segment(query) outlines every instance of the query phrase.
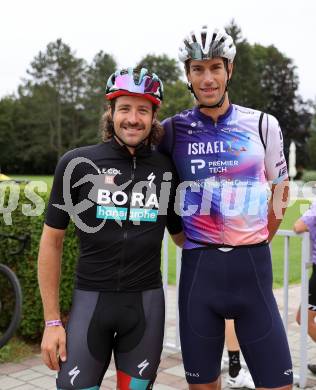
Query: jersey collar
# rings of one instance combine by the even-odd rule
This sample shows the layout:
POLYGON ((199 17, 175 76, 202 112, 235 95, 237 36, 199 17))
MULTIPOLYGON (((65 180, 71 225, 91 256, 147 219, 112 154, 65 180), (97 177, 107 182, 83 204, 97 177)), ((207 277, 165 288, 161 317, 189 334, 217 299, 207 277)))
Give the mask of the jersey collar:
MULTIPOLYGON (((112 148, 119 153, 122 157, 131 158, 132 156, 131 154, 125 145, 121 145, 116 139, 115 137, 112 137, 110 141, 112 148)), ((135 154, 134 156, 139 157, 145 157, 150 155, 152 151, 151 147, 145 144, 141 144, 136 147, 135 154)))
MULTIPOLYGON (((193 109, 193 114, 200 119, 209 123, 210 121, 213 123, 214 123, 213 119, 210 116, 206 115, 202 112, 200 110, 198 106, 195 106, 193 109)), ((222 115, 219 116, 217 120, 217 123, 224 123, 230 116, 233 110, 233 105, 230 103, 228 108, 226 112, 222 115)))

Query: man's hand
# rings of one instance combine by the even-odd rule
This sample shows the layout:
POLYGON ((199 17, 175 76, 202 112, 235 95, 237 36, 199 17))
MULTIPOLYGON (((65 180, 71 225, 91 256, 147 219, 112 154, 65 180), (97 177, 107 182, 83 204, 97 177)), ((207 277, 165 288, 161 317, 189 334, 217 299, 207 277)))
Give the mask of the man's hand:
POLYGON ((185 236, 183 231, 179 232, 181 233, 171 235, 171 237, 174 243, 181 248, 183 247, 185 240, 185 236))
POLYGON ((44 362, 50 369, 60 371, 59 360, 59 356, 62 361, 66 361, 66 336, 65 329, 61 326, 53 326, 51 327, 46 327, 43 336, 41 345, 42 357, 44 362))

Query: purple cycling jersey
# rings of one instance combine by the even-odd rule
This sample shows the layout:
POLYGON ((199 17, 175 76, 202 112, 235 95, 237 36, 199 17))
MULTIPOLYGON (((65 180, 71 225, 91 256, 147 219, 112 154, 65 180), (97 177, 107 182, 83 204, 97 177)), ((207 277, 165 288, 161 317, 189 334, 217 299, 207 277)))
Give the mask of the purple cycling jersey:
POLYGON ((313 202, 309 210, 306 211, 301 218, 301 219, 305 224, 308 228, 310 234, 312 250, 312 260, 315 265, 316 263, 316 202, 313 202))
POLYGON ((245 245, 260 243, 268 238, 267 216, 269 181, 275 184, 287 178, 287 167, 283 152, 283 137, 277 119, 270 115, 264 115, 262 125, 262 138, 259 133, 259 125, 260 111, 250 109, 235 105, 230 105, 229 110, 214 123, 210 117, 205 115, 196 107, 164 120, 165 136, 160 147, 161 151, 172 156, 182 183, 179 200, 180 210, 187 239, 184 248, 192 248, 206 244, 245 245))

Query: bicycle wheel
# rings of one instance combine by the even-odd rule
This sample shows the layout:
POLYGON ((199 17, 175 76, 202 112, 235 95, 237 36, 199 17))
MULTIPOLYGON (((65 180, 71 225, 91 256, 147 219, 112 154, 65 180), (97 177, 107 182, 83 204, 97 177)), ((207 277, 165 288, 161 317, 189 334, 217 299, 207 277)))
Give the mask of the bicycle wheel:
POLYGON ((8 267, 0 263, 0 348, 6 344, 7 342, 13 335, 19 325, 21 319, 22 311, 22 292, 20 284, 18 279, 14 272, 8 267))

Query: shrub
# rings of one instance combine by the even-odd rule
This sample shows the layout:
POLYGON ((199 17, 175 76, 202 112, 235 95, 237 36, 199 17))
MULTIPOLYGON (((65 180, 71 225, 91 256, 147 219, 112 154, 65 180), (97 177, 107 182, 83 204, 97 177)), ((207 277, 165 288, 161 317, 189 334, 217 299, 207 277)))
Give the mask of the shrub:
MULTIPOLYGON (((31 238, 29 244, 23 253, 19 255, 10 255, 11 248, 14 244, 9 240, 0 238, 0 256, 1 262, 7 265, 15 272, 19 279, 21 284, 23 295, 23 316, 18 333, 26 339, 38 340, 41 336, 43 328, 43 317, 42 304, 37 279, 37 258, 41 234, 45 217, 45 212, 38 216, 25 216, 22 212, 22 205, 29 204, 35 207, 26 196, 24 190, 25 187, 21 185, 18 207, 12 213, 12 225, 5 224, 4 212, 0 210, 0 231, 6 233, 18 235, 23 235, 28 234, 31 238)), ((78 246, 73 223, 70 223, 66 235, 64 246, 61 276, 60 301, 60 305, 62 316, 66 316, 69 311, 72 298, 72 294, 74 277, 74 269, 78 253, 78 246)), ((0 185, 0 206, 7 205, 10 191, 9 186, 0 185), (4 202, 2 201, 4 193, 4 202)), ((38 193, 47 205, 49 195, 45 193, 38 193)))
POLYGON ((308 171, 305 171, 303 177, 303 181, 305 182, 316 181, 316 171, 312 170, 308 171))

